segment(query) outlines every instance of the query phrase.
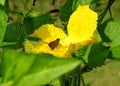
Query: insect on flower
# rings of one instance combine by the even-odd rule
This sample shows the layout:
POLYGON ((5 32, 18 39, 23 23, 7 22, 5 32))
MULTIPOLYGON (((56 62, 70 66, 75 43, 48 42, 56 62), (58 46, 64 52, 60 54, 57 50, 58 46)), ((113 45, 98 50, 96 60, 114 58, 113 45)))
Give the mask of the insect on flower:
POLYGON ((56 39, 56 40, 51 42, 50 44, 49 42, 49 46, 52 50, 55 49, 56 46, 58 46, 60 39, 56 39))

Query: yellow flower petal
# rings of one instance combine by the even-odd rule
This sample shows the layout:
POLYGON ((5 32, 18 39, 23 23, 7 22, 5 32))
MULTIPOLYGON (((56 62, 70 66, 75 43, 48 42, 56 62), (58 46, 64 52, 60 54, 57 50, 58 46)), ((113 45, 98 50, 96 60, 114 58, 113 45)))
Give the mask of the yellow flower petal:
POLYGON ((34 50, 34 46, 33 45, 30 41, 26 40, 25 40, 24 44, 25 52, 31 53, 36 52, 34 50))
POLYGON ((68 57, 66 58, 71 57, 71 52, 68 52, 69 48, 69 46, 65 46, 67 47, 61 45, 60 43, 52 52, 51 54, 60 58, 63 58, 68 57))
POLYGON ((49 44, 48 44, 44 42, 43 41, 39 42, 40 43, 35 46, 33 46, 32 42, 31 42, 27 40, 24 44, 25 48, 25 51, 29 53, 41 53, 50 54, 56 56, 60 58, 69 57, 71 57, 71 52, 68 48, 70 47, 66 46, 68 47, 63 46, 60 44, 59 44, 53 49, 50 48, 49 44), (27 45, 27 46, 26 47, 26 45, 27 45))
POLYGON ((68 28, 67 26, 68 30, 68 36, 70 37, 73 44, 84 41, 89 40, 92 36, 95 30, 96 30, 97 24, 97 13, 91 10, 88 5, 84 6, 79 6, 75 12, 73 12, 73 13, 70 17, 68 24, 68 28))
POLYGON ((61 39, 66 37, 66 35, 62 29, 53 25, 54 24, 44 24, 46 25, 42 25, 39 29, 35 30, 33 34, 29 35, 32 37, 36 37, 40 38, 44 41, 48 43, 57 39, 61 39))
POLYGON ((42 41, 37 45, 36 45, 34 50, 36 54, 37 53, 42 53, 51 54, 51 50, 52 51, 48 44, 42 41))

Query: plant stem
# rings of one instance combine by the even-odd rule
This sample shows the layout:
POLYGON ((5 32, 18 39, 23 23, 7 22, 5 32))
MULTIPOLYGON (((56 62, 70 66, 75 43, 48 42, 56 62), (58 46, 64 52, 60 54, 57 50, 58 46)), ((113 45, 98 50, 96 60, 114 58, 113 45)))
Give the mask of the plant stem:
POLYGON ((81 82, 81 64, 78 68, 78 86, 80 86, 81 82))
POLYGON ((20 39, 21 38, 22 28, 22 24, 20 24, 20 29, 19 27, 18 33, 16 45, 16 50, 18 48, 20 39))
POLYGON ((52 3, 53 6, 55 4, 55 0, 53 0, 52 3))
POLYGON ((81 79, 83 86, 85 86, 85 82, 83 76, 84 75, 81 75, 81 79))
MULTIPOLYGON (((114 2, 116 0, 109 0, 109 1, 104 11, 99 17, 98 21, 98 25, 100 25, 104 18, 107 12, 108 11, 109 11, 111 6, 114 2)), ((111 12, 111 11, 110 10, 110 12, 111 12)))

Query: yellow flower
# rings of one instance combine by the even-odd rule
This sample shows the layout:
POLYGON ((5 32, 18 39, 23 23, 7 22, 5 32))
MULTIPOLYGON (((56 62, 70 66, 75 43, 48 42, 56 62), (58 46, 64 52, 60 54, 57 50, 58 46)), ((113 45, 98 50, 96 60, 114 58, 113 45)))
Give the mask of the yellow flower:
POLYGON ((95 43, 97 39, 96 38, 93 34, 96 29, 97 25, 97 13, 91 10, 88 5, 84 5, 86 6, 79 6, 76 11, 71 14, 73 15, 71 15, 68 23, 67 28, 68 35, 64 33, 64 32, 61 28, 57 27, 52 24, 48 24, 42 25, 39 29, 35 30, 33 34, 29 35, 32 37, 36 37, 41 39, 43 41, 38 42, 38 44, 34 45, 33 45, 31 41, 26 40, 24 44, 26 53, 27 52, 40 53, 42 53, 51 54, 55 56, 63 58, 66 57, 71 57, 71 53, 72 53, 77 50, 81 47, 86 45, 95 43))

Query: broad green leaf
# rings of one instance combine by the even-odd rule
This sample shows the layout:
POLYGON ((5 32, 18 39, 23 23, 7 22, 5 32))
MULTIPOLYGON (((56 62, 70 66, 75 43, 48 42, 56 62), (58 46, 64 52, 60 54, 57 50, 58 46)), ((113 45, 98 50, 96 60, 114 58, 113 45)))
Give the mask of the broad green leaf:
POLYGON ((117 46, 116 46, 112 48, 111 49, 113 58, 120 59, 120 45, 119 45, 117 46))
POLYGON ((16 60, 15 53, 11 52, 12 54, 12 56, 11 54, 9 58, 8 55, 9 57, 9 52, 4 52, 4 55, 3 53, 2 51, 2 66, 1 64, 2 68, 2 74, 3 80, 1 81, 6 82, 12 78, 14 71, 15 70, 13 70, 16 64, 15 63, 16 60))
POLYGON ((0 4, 3 5, 5 4, 5 0, 0 0, 0 4))
POLYGON ((0 77, 0 85, 2 82, 2 77, 0 77))
POLYGON ((2 73, 1 66, 1 51, 0 54, 0 84, 2 80, 1 81, 2 76, 1 78, 2 73))
MULTIPOLYGON (((23 31, 23 28, 20 32, 20 27, 21 27, 19 22, 12 22, 14 23, 9 23, 7 26, 4 38, 4 42, 9 42, 10 44, 10 42, 15 44, 10 45, 6 45, 7 48, 16 48, 16 44, 20 47, 21 47, 25 37, 25 35, 23 31), (19 38, 19 42, 18 40, 19 38), (19 35, 20 34, 22 35, 19 35), (20 40, 21 39, 23 40, 20 40), (20 43, 17 43, 18 42, 20 43)), ((2 42, 2 44, 3 44, 3 43, 2 42)))
POLYGON ((106 48, 101 44, 103 43, 97 43, 95 44, 91 47, 91 48, 90 52, 88 56, 88 64, 93 67, 102 66, 105 60, 108 56, 109 52, 108 48, 106 48))
POLYGON ((70 16, 75 9, 76 3, 77 0, 66 0, 66 2, 60 9, 60 19, 65 22, 67 22, 68 21, 70 16))
POLYGON ((23 24, 26 34, 30 34, 33 33, 34 30, 39 28, 41 25, 49 23, 50 24, 54 23, 54 20, 51 18, 50 13, 51 12, 48 12, 40 16, 33 17, 29 17, 25 18, 23 24))
POLYGON ((119 37, 120 33, 120 22, 116 22, 112 21, 108 23, 105 30, 105 34, 109 37, 112 42, 111 46, 113 47, 120 44, 120 40, 119 42, 120 38, 120 35, 119 37))
POLYGON ((112 21, 108 23, 105 30, 105 34, 108 36, 111 41, 110 46, 111 46, 110 50, 111 50, 114 58, 120 58, 120 53, 119 55, 120 47, 120 22, 116 22, 112 21))
POLYGON ((5 50, 2 54, 2 72, 3 76, 2 74, 3 78, 3 81, 2 79, 3 83, 6 83, 11 82, 12 85, 17 79, 18 79, 25 73, 29 71, 27 70, 29 70, 31 66, 33 61, 34 61, 35 58, 33 57, 35 57, 32 53, 31 55, 25 54, 21 54, 21 53, 10 50, 5 50), (13 54, 10 54, 11 53, 13 54))
POLYGON ((4 50, 2 54, 2 65, 3 83, 6 84, 11 83, 11 86, 35 86, 44 85, 48 83, 52 80, 69 71, 73 69, 81 63, 82 62, 76 59, 70 58, 66 58, 60 59, 62 58, 56 58, 50 55, 36 54, 29 54, 21 52, 17 52, 12 50, 4 50))
POLYGON ((0 8, 0 45, 3 40, 4 35, 5 33, 7 22, 8 16, 5 11, 3 7, 1 5, 0 8))
POLYGON ((16 22, 8 24, 6 30, 4 38, 5 43, 6 42, 16 42, 17 40, 17 38, 19 30, 20 27, 18 22, 16 22))
POLYGON ((40 63, 38 59, 38 61, 36 61, 36 63, 33 68, 30 72, 31 73, 27 75, 22 78, 18 84, 18 85, 15 86, 21 86, 25 84, 27 86, 31 86, 44 85, 49 82, 53 79, 63 74, 64 74, 74 68, 78 65, 79 65, 80 62, 76 60, 76 61, 73 59, 66 60, 64 59, 57 59, 55 60, 50 57, 45 59, 47 61, 45 61, 41 59, 40 60, 41 60, 40 63), (40 66, 40 65, 42 65, 41 69, 40 66), (46 63, 43 63, 44 62, 46 63))

